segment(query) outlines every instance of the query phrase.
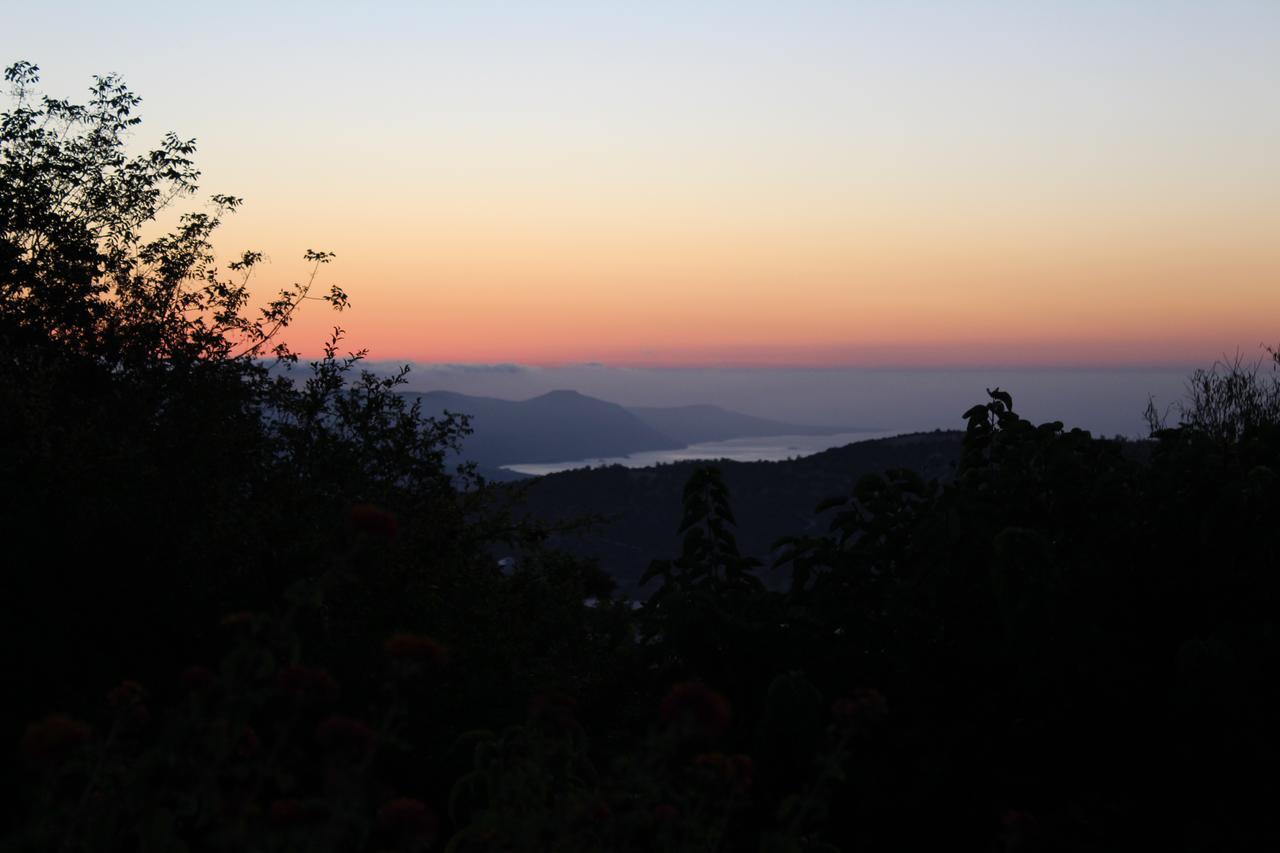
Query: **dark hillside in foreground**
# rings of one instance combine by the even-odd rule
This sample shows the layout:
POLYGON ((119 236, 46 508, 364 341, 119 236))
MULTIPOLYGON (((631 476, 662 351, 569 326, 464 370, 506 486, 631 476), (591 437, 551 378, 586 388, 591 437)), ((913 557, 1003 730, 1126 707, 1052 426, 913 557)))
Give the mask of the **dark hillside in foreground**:
MULTIPOLYGON (((825 520, 814 517, 814 506, 833 495, 848 493, 859 476, 899 467, 913 468, 927 478, 947 478, 960 455, 962 432, 940 431, 858 442, 802 458, 775 462, 717 462, 732 495, 738 525, 736 534, 743 554, 767 559, 771 545, 782 535, 824 532, 825 520)), ((691 473, 704 462, 686 462, 643 468, 611 467, 575 470, 544 476, 529 486, 526 508, 538 519, 553 523, 595 514, 617 518, 582 533, 557 537, 553 544, 579 556, 598 557, 601 565, 629 594, 652 558, 678 553, 682 490, 691 473)), ((762 571, 766 583, 776 580, 767 568, 762 571)))

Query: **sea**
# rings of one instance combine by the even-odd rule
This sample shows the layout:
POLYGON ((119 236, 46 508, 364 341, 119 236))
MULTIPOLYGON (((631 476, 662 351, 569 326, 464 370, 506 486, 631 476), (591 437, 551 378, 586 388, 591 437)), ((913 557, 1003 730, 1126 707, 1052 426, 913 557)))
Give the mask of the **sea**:
POLYGON ((680 449, 638 452, 627 456, 585 459, 551 463, 521 463, 501 466, 509 471, 532 476, 538 476, 570 470, 618 465, 633 468, 640 468, 669 463, 703 460, 729 460, 741 462, 779 461, 807 456, 852 443, 895 435, 898 431, 862 431, 837 433, 828 435, 784 435, 734 439, 693 444, 680 449))

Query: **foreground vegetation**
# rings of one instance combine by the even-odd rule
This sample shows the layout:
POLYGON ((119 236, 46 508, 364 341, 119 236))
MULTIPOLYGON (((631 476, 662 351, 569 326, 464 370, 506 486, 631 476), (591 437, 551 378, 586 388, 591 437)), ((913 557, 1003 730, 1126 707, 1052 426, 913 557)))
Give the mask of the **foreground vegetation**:
MULTIPOLYGON (((970 410, 956 469, 929 481, 905 469, 869 475, 819 508, 822 533, 784 540, 774 570, 740 553, 729 494, 716 469, 696 470, 684 491, 680 553, 654 556, 642 608, 613 596, 611 578, 592 562, 546 547, 548 531, 521 519, 514 493, 444 463, 467 429, 461 418, 427 419, 338 346, 307 368, 278 339, 331 255, 308 251, 311 279, 258 309, 248 299, 254 252, 220 270, 208 240, 238 200, 223 195, 158 239, 141 236, 164 207, 196 191, 192 144, 169 135, 154 152, 125 156, 136 100, 114 77, 99 80, 85 106, 38 97, 35 67, 19 63, 5 74, 17 98, 0 123, 0 472, 0 532, 7 547, 3 651, 10 687, 0 723, 19 760, 8 764, 4 847, 15 850, 614 850, 1185 849, 1267 849, 1280 843, 1276 796, 1280 578, 1274 522, 1280 509, 1280 421, 1274 377, 1237 364, 1197 375, 1188 404, 1140 446, 1022 419, 999 388, 970 410), (509 574, 493 558, 498 549, 520 555, 509 574), (790 579, 778 590, 760 581, 767 569, 790 579)), ((319 298, 342 310, 347 297, 335 287, 319 298)))

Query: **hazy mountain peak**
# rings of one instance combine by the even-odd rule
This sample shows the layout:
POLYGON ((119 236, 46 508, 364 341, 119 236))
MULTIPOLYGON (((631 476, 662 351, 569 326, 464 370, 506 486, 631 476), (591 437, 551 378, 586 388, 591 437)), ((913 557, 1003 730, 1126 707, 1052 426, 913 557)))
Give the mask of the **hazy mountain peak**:
POLYGON ((547 463, 622 456, 641 451, 676 449, 701 442, 774 435, 819 435, 859 431, 845 428, 798 425, 754 417, 705 403, 675 407, 626 407, 567 389, 557 389, 526 400, 508 400, 437 391, 418 394, 425 414, 434 415, 446 409, 471 416, 472 435, 464 442, 463 455, 489 467, 518 463, 547 463))
POLYGON ((683 444, 655 429, 621 406, 584 395, 573 390, 557 390, 530 399, 518 401, 431 392, 419 395, 425 415, 433 415, 445 408, 471 416, 472 435, 463 442, 463 455, 488 467, 524 462, 544 463, 626 455, 637 451, 680 448, 683 444))
POLYGON ((564 401, 577 400, 592 400, 596 402, 606 403, 608 401, 604 401, 589 397, 575 390, 567 389, 556 389, 533 398, 530 400, 564 401))

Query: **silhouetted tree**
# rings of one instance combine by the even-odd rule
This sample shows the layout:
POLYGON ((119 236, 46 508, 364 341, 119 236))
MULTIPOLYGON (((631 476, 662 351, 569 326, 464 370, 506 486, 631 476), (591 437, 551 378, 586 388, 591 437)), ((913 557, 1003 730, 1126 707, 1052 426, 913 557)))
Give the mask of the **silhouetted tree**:
POLYGON ((341 355, 339 329, 303 380, 288 371, 299 358, 280 337, 301 306, 313 298, 341 312, 348 298, 336 284, 316 297, 316 276, 334 255, 308 249, 309 277, 258 306, 248 286, 262 254, 249 250, 222 267, 210 242, 222 219, 240 206, 239 198, 215 194, 206 209, 180 214, 172 230, 160 230, 159 215, 197 192, 194 142, 169 133, 150 152, 129 154, 139 100, 116 76, 97 77, 84 104, 39 94, 37 66, 21 61, 5 70, 13 104, 0 117, 0 406, 6 420, 0 441, 0 465, 6 486, 0 501, 0 527, 17 570, 6 573, 5 662, 30 673, 32 692, 68 704, 100 673, 190 653, 190 644, 221 608, 273 601, 293 580, 318 573, 344 548, 348 506, 371 501, 403 516, 407 541, 449 553, 470 511, 444 461, 467 429, 461 418, 427 419, 393 390, 404 375, 381 378, 357 370, 363 352, 341 355))

